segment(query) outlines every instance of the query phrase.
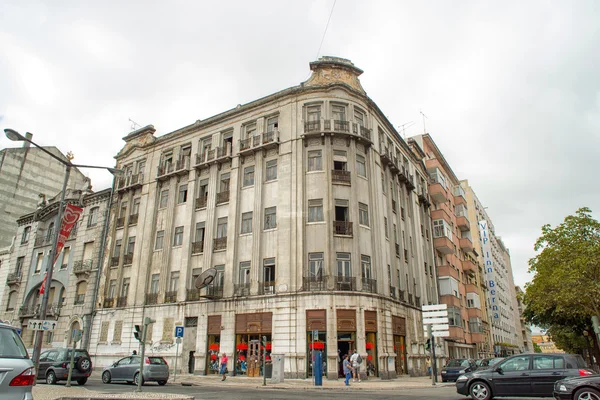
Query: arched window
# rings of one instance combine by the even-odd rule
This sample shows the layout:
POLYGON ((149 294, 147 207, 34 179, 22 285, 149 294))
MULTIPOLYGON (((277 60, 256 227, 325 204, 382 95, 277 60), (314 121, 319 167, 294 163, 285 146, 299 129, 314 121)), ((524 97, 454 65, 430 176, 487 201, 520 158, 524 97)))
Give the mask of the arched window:
POLYGON ((87 291, 87 283, 86 281, 82 281, 77 284, 77 288, 75 300, 75 305, 84 304, 86 289, 87 291))

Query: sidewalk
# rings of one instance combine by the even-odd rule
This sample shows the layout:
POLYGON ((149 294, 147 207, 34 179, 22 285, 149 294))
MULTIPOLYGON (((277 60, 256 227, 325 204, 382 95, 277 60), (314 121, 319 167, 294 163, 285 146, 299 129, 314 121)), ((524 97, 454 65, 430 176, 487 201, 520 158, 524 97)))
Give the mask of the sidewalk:
MULTIPOLYGON (((270 379, 266 379, 266 388, 263 384, 263 377, 258 378, 243 376, 228 376, 225 382, 221 382, 221 376, 214 375, 204 376, 198 375, 185 374, 181 375, 177 375, 175 384, 189 385, 194 386, 221 386, 225 385, 243 388, 285 389, 306 390, 335 390, 346 389, 344 383, 344 379, 332 380, 323 379, 322 386, 314 386, 312 379, 286 379, 281 383, 270 383, 270 379)), ((383 380, 379 378, 371 377, 371 379, 360 382, 350 382, 348 389, 357 390, 372 390, 376 391, 385 390, 413 389, 454 386, 454 383, 439 383, 433 386, 429 377, 403 377, 405 376, 390 380, 383 380)), ((171 377, 168 383, 173 384, 173 378, 171 377)))

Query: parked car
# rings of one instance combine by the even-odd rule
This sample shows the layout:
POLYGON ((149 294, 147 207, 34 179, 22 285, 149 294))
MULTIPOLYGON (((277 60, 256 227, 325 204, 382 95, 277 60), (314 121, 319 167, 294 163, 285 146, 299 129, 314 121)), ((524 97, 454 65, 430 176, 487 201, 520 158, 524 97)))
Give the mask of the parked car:
MULTIPOLYGON (((45 351, 40 354, 39 367, 37 375, 37 379, 45 379, 47 384, 54 384, 61 380, 66 380, 68 376, 69 366, 73 349, 63 348, 56 348, 45 351)), ((92 372, 92 364, 88 351, 81 349, 75 349, 74 357, 74 361, 71 379, 80 385, 84 385, 87 381, 92 372)))
POLYGON ((588 369, 586 363, 580 355, 566 354, 522 354, 509 357, 492 368, 480 370, 462 375, 456 381, 457 392, 466 396, 470 395, 475 400, 488 400, 494 397, 552 397, 555 382, 563 378, 573 376, 587 376, 595 374, 592 370, 588 369))
POLYGON ((592 376, 573 377, 560 380, 555 383, 553 395, 556 400, 596 400, 600 399, 600 375, 594 375, 592 376))
POLYGON ((4 323, 0 323, 0 397, 4 400, 32 400, 32 389, 35 379, 35 371, 33 362, 30 359, 26 349, 16 328, 4 323))
POLYGON ((495 357, 497 358, 492 358, 480 359, 476 361, 477 370, 486 369, 491 367, 504 360, 506 358, 504 357, 495 357))
POLYGON ((441 372, 442 382, 452 381, 456 381, 459 376, 472 371, 476 369, 476 365, 474 361, 469 359, 452 359, 442 368, 441 372))
MULTIPOLYGON (((103 383, 107 384, 113 381, 125 381, 123 382, 138 384, 140 364, 141 356, 128 356, 117 361, 108 367, 105 367, 102 373, 102 379, 103 383)), ((149 356, 144 359, 143 377, 142 384, 149 381, 155 381, 161 386, 167 383, 169 376, 169 368, 165 359, 161 357, 149 356)))

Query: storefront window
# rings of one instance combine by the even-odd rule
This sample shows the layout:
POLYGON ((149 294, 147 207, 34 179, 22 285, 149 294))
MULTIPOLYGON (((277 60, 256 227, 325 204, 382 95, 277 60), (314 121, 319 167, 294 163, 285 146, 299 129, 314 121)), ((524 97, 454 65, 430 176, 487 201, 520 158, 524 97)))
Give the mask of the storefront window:
POLYGON ((377 376, 377 367, 378 369, 377 360, 377 342, 376 333, 372 332, 368 332, 370 333, 366 333, 366 350, 367 354, 366 361, 366 370, 367 376, 377 376))
POLYGON ((271 362, 271 334, 236 334, 235 375, 246 375, 252 377, 263 376, 263 353, 266 352, 265 357, 266 364, 271 362), (263 337, 266 337, 266 347, 263 343, 263 337))
POLYGON ((308 366, 308 377, 314 376, 313 368, 316 357, 317 352, 321 352, 322 362, 323 366, 322 371, 322 375, 325 376, 327 371, 327 364, 326 331, 318 331, 317 335, 314 335, 315 331, 308 331, 307 334, 307 357, 309 361, 308 366))
POLYGON ((207 367, 206 370, 208 375, 213 374, 219 374, 219 363, 220 341, 220 335, 208 335, 207 367))

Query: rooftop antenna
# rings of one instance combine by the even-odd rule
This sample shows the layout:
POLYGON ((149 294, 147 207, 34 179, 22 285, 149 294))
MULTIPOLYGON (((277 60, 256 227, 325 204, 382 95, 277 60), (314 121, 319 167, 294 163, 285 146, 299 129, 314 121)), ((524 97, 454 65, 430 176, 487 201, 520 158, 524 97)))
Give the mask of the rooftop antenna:
POLYGON ((142 127, 141 126, 141 125, 137 123, 130 118, 129 117, 129 122, 131 122, 131 131, 134 131, 142 127))
POLYGON ((398 128, 401 129, 403 138, 406 140, 406 136, 405 131, 406 128, 410 127, 415 124, 414 121, 411 121, 400 125, 398 128))
POLYGON ((424 134, 428 133, 426 131, 425 119, 427 119, 426 115, 420 110, 420 114, 422 115, 423 123, 424 134))

